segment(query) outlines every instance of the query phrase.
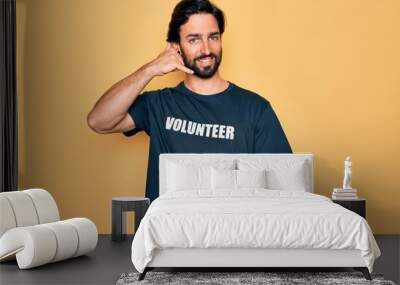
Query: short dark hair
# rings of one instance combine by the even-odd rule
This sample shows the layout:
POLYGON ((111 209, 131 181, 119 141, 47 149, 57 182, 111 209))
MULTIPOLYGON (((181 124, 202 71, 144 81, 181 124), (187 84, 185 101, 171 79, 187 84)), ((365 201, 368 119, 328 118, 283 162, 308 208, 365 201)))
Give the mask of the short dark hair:
POLYGON ((196 14, 202 13, 211 14, 214 16, 218 23, 220 34, 221 35, 223 34, 225 27, 225 20, 224 13, 215 5, 208 0, 181 0, 175 7, 171 16, 171 19, 169 24, 169 28, 167 36, 167 42, 171 42, 180 43, 180 36, 179 34, 181 25, 185 24, 188 20, 191 15, 196 14))

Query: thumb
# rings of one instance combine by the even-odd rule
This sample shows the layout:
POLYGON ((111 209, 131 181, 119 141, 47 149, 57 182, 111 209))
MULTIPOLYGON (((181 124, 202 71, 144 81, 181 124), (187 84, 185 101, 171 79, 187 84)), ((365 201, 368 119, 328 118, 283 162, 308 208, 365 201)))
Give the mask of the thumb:
POLYGON ((176 67, 180 70, 186 73, 190 74, 194 74, 194 71, 181 64, 178 64, 176 67))

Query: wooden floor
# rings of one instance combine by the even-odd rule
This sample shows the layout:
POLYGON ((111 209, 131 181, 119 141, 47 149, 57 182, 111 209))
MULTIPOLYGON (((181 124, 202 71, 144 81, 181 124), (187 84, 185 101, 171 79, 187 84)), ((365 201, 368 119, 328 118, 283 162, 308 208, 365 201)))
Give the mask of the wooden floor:
MULTIPOLYGON (((0 264, 0 285, 17 284, 115 284, 121 274, 125 272, 135 271, 130 258, 130 253, 132 237, 129 237, 126 241, 118 243, 112 242, 109 235, 100 235, 98 245, 95 251, 87 255, 27 270, 19 270, 15 261, 0 264)), ((400 259, 400 235, 377 235, 376 239, 383 254, 376 262, 374 268, 374 272, 380 273, 384 274, 385 278, 393 281, 398 284, 399 283, 400 259)))

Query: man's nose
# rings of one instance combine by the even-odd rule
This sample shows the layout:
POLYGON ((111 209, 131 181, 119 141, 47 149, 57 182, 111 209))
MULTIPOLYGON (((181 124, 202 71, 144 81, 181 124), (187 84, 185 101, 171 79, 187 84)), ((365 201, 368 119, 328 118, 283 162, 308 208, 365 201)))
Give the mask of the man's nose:
POLYGON ((210 54, 209 45, 207 41, 208 40, 203 40, 202 49, 202 54, 207 55, 209 55, 210 54))

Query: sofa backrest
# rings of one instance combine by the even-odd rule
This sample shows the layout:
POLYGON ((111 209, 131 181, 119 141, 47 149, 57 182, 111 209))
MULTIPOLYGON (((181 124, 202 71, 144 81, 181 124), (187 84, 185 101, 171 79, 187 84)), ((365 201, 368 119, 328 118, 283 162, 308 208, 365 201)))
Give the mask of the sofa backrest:
POLYGON ((187 164, 199 166, 212 166, 224 164, 226 165, 230 162, 235 165, 235 169, 238 169, 238 165, 244 165, 246 162, 249 166, 249 161, 255 163, 250 163, 250 167, 254 164, 254 168, 258 165, 266 166, 268 168, 272 168, 276 165, 294 165, 300 163, 304 163, 305 167, 305 174, 307 181, 307 186, 305 190, 312 193, 314 192, 313 163, 313 154, 309 153, 281 154, 259 153, 164 153, 159 155, 159 195, 163 194, 167 191, 168 167, 169 162, 172 162, 183 165, 187 164))
POLYGON ((19 227, 29 226, 46 223, 55 222, 60 220, 58 208, 55 201, 49 192, 43 189, 37 188, 33 189, 29 189, 21 191, 0 192, 0 237, 7 231, 12 228, 19 227))

